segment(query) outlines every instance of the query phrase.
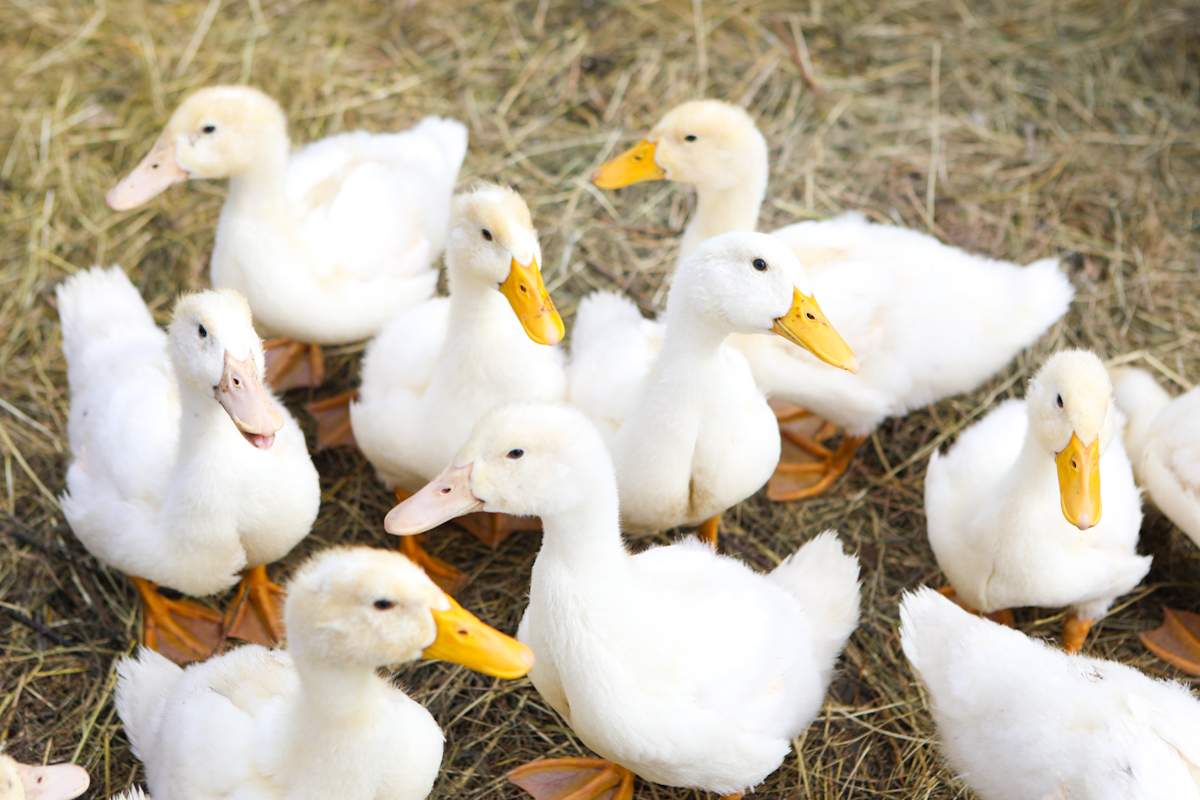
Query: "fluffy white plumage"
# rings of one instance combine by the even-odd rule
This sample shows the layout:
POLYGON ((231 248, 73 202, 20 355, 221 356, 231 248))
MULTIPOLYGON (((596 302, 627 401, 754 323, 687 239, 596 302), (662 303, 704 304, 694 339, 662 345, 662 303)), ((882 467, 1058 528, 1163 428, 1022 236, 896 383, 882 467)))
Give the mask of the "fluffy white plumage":
MULTIPOLYGON (((810 277, 815 299, 858 358, 862 369, 852 376, 774 338, 735 336, 730 342, 747 356, 756 381, 771 396, 797 403, 846 428, 851 435, 866 435, 889 416, 899 416, 945 397, 974 389, 1040 336, 1066 312, 1074 291, 1055 259, 1043 259, 1025 267, 964 252, 920 232, 868 222, 862 214, 849 213, 830 220, 789 225, 770 234, 791 246, 810 277)), ((752 119, 742 108, 716 100, 687 102, 671 110, 646 136, 654 145, 653 158, 667 179, 695 186, 698 205, 681 241, 680 263, 706 239, 728 231, 754 231, 766 191, 769 166, 767 144, 752 119)))
POLYGON ((1115 402, 1128 418, 1124 441, 1138 482, 1146 489, 1152 501, 1200 547, 1200 388, 1195 388, 1174 399, 1144 370, 1128 367, 1111 369, 1115 402))
POLYGON ((777 423, 742 354, 725 343, 731 333, 747 333, 749 338, 778 339, 786 348, 802 349, 772 332, 775 320, 788 314, 796 285, 809 294, 805 273, 786 246, 765 234, 734 232, 710 239, 681 266, 671 288, 664 324, 648 322, 630 302, 610 293, 596 293, 583 300, 577 313, 567 380, 570 402, 585 412, 608 441, 617 475, 623 522, 630 529, 658 529, 697 524, 746 499, 765 484, 779 461, 780 443, 777 423), (762 273, 752 265, 757 258, 766 262, 762 273))
POLYGON ((933 453, 926 477, 925 503, 930 544, 949 581, 968 605, 985 612, 1020 606, 1071 606, 1090 621, 1105 613, 1115 598, 1136 586, 1148 571, 1152 559, 1135 554, 1142 515, 1140 497, 1120 437, 1123 421, 1112 401, 1107 373, 1095 354, 1067 350, 1052 356, 1032 380, 1025 400, 1006 400, 961 434, 947 454, 933 453), (1073 431, 1088 444, 1099 438, 1102 517, 1094 526, 1082 531, 1065 518, 1054 456, 1066 448, 1073 431))
POLYGON ((119 267, 95 268, 72 275, 57 291, 71 399, 68 431, 73 457, 61 506, 72 529, 93 555, 117 569, 193 595, 212 594, 236 583, 238 570, 281 559, 309 530, 319 507, 319 483, 300 428, 278 400, 270 398, 284 422, 268 450, 250 444, 212 394, 221 378, 222 355, 227 352, 240 361, 250 356, 263 375, 262 349, 244 299, 231 290, 186 296, 177 303, 170 337, 156 326, 138 292, 119 267))
POLYGON ((507 298, 496 287, 508 277, 514 261, 524 265, 541 262, 541 252, 527 206, 517 193, 499 186, 483 185, 456 198, 446 265, 451 291, 450 297, 433 299, 393 316, 366 349, 358 398, 349 409, 356 442, 387 485, 414 491, 434 476, 451 460, 479 418, 493 406, 512 400, 563 400, 566 388, 561 349, 532 341, 507 298))
POLYGON ((618 521, 617 483, 599 432, 574 408, 530 403, 502 406, 484 417, 454 463, 471 465, 470 490, 490 511, 542 517, 543 543, 532 571, 530 600, 517 636, 538 655, 530 676, 535 686, 590 749, 652 781, 728 794, 755 786, 780 765, 794 737, 807 726, 820 707, 837 657, 857 623, 859 610, 858 563, 831 531, 817 536, 768 575, 755 573, 740 561, 719 555, 693 538, 631 556, 623 547, 618 521), (508 455, 518 448, 524 452, 517 460, 508 455))
POLYGON ((984 800, 1182 800, 1200 798, 1200 703, 1183 685, 1153 680, 1131 667, 1119 663, 1065 653, 1015 631, 967 613, 929 588, 906 594, 901 606, 901 638, 905 654, 930 693, 932 714, 939 730, 942 750, 952 769, 984 800))
POLYGON ((286 118, 276 102, 259 91, 242 85, 205 88, 189 96, 175 112, 158 142, 171 144, 175 164, 191 178, 230 178, 229 195, 221 214, 211 264, 212 286, 235 288, 248 297, 257 322, 275 334, 319 344, 337 344, 369 338, 396 311, 431 297, 438 277, 432 265, 445 243, 451 195, 467 148, 467 128, 455 120, 427 117, 409 131, 376 134, 360 131, 336 135, 305 146, 289 157, 286 118))
POLYGON ((153 797, 180 800, 222 797, 256 800, 295 798, 361 800, 418 800, 429 794, 440 764, 444 736, 428 711, 375 673, 377 667, 416 659, 437 635, 429 608, 446 608, 446 598, 417 567, 397 553, 363 548, 327 550, 312 560, 290 581, 287 605, 288 651, 248 645, 183 669, 144 647, 119 663, 115 701, 134 753, 145 763, 147 784, 153 797), (396 603, 389 611, 379 611, 373 604, 380 598, 396 603))

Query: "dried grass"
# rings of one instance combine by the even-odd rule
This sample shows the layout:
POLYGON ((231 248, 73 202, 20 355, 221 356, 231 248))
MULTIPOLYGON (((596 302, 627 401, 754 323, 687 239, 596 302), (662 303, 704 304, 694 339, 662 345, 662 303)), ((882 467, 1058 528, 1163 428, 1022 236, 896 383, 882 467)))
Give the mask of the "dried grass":
MULTIPOLYGON (((160 314, 183 287, 202 286, 224 184, 203 181, 176 188, 141 210, 116 215, 104 208, 103 193, 145 152, 179 98, 204 83, 250 81, 281 99, 297 143, 352 128, 397 130, 432 112, 466 120, 473 139, 462 179, 486 178, 518 185, 541 228, 548 283, 569 317, 579 295, 620 284, 647 307, 658 306, 690 200, 686 191, 660 182, 604 194, 582 180, 591 167, 640 136, 668 107, 702 94, 743 103, 757 116, 771 146, 773 169, 763 228, 851 208, 926 231, 967 249, 1021 261, 1061 253, 1069 266, 1079 297, 1067 319, 984 388, 882 426, 832 493, 810 503, 775 507, 756 497, 728 514, 723 543, 766 568, 821 528, 837 527, 863 560, 865 610, 823 711, 761 793, 765 796, 949 798, 970 794, 939 761, 926 704, 898 650, 896 604, 902 588, 941 580, 924 537, 922 486, 926 456, 1002 397, 1015 395, 1046 353, 1071 344, 1146 364, 1177 392, 1200 378, 1200 289, 1198 285, 1200 16, 1194 3, 1018 0, 735 2, 580 2, 302 3, 291 0, 235 0, 164 4, 130 0, 11 0, 0 7, 0 146, 0 408, 3 489, 0 493, 0 629, 0 737, 26 761, 77 759, 94 775, 92 796, 107 796, 141 777, 110 703, 114 659, 135 637, 135 596, 125 579, 91 560, 66 527, 56 502, 67 464, 65 375, 51 290, 64 276, 91 263, 122 263, 160 314)), ((526 682, 502 683, 437 663, 401 669, 400 679, 442 722, 449 741, 436 796, 517 797, 501 776, 523 760, 584 751, 526 682)), ((1156 625, 1159 602, 1200 611, 1200 555, 1168 521, 1149 511, 1141 548, 1157 558, 1148 582, 1099 627, 1088 648, 1161 675, 1172 672, 1141 651, 1133 632, 1156 625)), ((313 550, 334 542, 385 543, 379 522, 391 501, 357 453, 318 454, 325 501, 314 534, 276 570, 285 573, 313 550)), ((502 629, 515 630, 538 538, 518 534, 494 553, 456 533, 432 542, 475 577, 463 601, 502 629)), ((359 346, 334 350, 329 395, 354 383, 359 346)), ((1017 616, 1027 633, 1055 635, 1059 617, 1029 609, 1017 616)), ((680 798, 696 794, 639 783, 639 797, 680 798)), ((287 397, 294 409, 309 398, 302 390, 287 397)))

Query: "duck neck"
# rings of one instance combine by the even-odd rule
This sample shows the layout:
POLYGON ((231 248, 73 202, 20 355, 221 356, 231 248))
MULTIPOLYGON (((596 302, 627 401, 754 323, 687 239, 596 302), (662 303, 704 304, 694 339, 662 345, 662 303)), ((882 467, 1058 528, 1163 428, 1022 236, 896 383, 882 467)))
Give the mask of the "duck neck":
POLYGON ((666 328, 659 357, 655 365, 655 374, 661 373, 663 369, 693 371, 698 364, 709 362, 717 356, 722 345, 731 332, 727 326, 720 325, 709 316, 699 313, 680 293, 684 286, 678 285, 668 300, 666 315, 666 328))
POLYGON ((1059 496, 1057 468, 1053 452, 1049 454, 1031 426, 1027 431, 1022 448, 1009 473, 1009 481, 1017 495, 1025 498, 1054 497, 1059 496))
POLYGON ((180 383, 179 388, 181 411, 177 465, 184 465, 198 452, 208 448, 236 431, 236 427, 228 413, 215 399, 211 394, 206 394, 196 388, 180 383))
POLYGON ((284 192, 285 179, 289 158, 289 143, 286 136, 264 147, 248 168, 230 177, 227 205, 242 213, 268 213, 279 207, 290 207, 284 192))
POLYGON ((539 558, 545 557, 553 559, 571 568, 589 574, 605 569, 618 567, 627 557, 620 531, 617 485, 611 467, 607 467, 607 473, 590 476, 583 484, 587 487, 584 499, 572 507, 559 513, 542 515, 543 538, 539 558))
POLYGON ((450 278, 450 325, 447 335, 447 343, 469 340, 492 341, 497 331, 511 331, 515 333, 520 331, 520 325, 507 298, 499 291, 497 285, 475 275, 467 275, 451 267, 448 271, 450 278))
POLYGON ((681 243, 679 262, 687 257, 705 240, 723 233, 735 231, 755 231, 767 186, 768 168, 764 157, 761 164, 755 163, 760 159, 749 159, 730 176, 731 180, 716 184, 699 184, 695 186, 697 201, 696 210, 684 233, 681 243))
POLYGON ((360 720, 371 717, 380 706, 379 701, 385 686, 377 677, 373 668, 363 664, 347 661, 333 661, 307 652, 301 648, 289 646, 300 682, 301 690, 298 697, 297 710, 299 714, 313 720, 319 719, 325 724, 360 720))

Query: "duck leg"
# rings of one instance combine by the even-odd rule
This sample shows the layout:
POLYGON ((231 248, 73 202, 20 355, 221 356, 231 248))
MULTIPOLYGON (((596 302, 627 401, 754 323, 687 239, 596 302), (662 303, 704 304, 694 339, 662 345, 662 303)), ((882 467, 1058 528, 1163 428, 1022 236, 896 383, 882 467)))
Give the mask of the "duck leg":
POLYGON ((143 601, 142 643, 178 664, 205 660, 215 651, 221 640, 222 617, 207 606, 188 600, 172 600, 159 593, 155 584, 146 579, 129 576, 143 601))
POLYGON ((702 522, 697 531, 697 536, 703 541, 710 544, 715 550, 718 545, 718 530, 721 517, 720 513, 702 522))
POLYGON ((561 758, 537 760, 519 767, 508 773, 507 780, 530 793, 537 800, 632 800, 634 775, 630 770, 603 759, 593 758, 561 758))
MULTIPOLYGON (((421 567, 431 579, 444 591, 452 595, 457 594, 467 582, 467 576, 459 569, 425 551, 421 544, 425 539, 424 534, 399 537, 399 552, 421 567)), ((412 495, 401 488, 395 488, 395 496, 398 505, 412 495)))
POLYGON ((963 601, 952 586, 948 585, 939 589, 938 592, 949 599, 969 613, 978 616, 982 616, 992 621, 1010 628, 1015 628, 1015 620, 1012 610, 1008 608, 985 614, 963 601))
POLYGON ((1139 637, 1144 645, 1155 655, 1189 675, 1200 676, 1200 614, 1175 610, 1164 607, 1164 623, 1158 629, 1139 633, 1139 637))
POLYGON ((865 436, 852 436, 843 431, 837 450, 830 449, 823 444, 837 434, 837 426, 798 406, 773 400, 771 404, 779 421, 782 444, 780 461, 768 484, 768 498, 773 501, 787 501, 811 498, 827 491, 845 471, 865 436))
POLYGON ((1062 640, 1064 649, 1069 653, 1079 653, 1093 624, 1093 620, 1084 618, 1076 611, 1072 610, 1067 615, 1064 621, 1062 640))
POLYGON ((350 390, 331 397, 304 405, 306 411, 317 420, 317 432, 316 451, 337 447, 358 448, 353 434, 349 412, 349 404, 358 398, 358 390, 350 390))
POLYGON ((283 602, 286 596, 286 590, 269 579, 265 565, 260 565, 244 571, 234 599, 229 605, 223 621, 223 635, 267 646, 277 643, 284 638, 283 602))
POLYGON ((317 388, 323 383, 325 373, 323 353, 319 345, 308 344, 284 337, 269 339, 263 343, 266 369, 266 381, 275 391, 283 392, 293 388, 302 387, 317 388))

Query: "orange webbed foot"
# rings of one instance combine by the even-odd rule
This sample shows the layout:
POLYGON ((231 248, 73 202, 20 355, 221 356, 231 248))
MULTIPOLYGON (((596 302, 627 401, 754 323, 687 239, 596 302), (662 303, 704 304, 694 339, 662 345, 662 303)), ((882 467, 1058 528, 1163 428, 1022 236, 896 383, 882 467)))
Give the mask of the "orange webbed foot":
POLYGON ((1200 676, 1200 614, 1164 608, 1164 624, 1156 629, 1139 633, 1140 640, 1150 651, 1163 660, 1189 675, 1200 676))
POLYGON ((221 641, 222 619, 215 611, 197 602, 181 599, 170 599, 159 593, 155 584, 145 579, 130 576, 143 602, 142 642, 147 647, 156 651, 177 664, 184 664, 194 661, 203 661, 215 652, 221 641))
POLYGON ((317 430, 316 451, 337 447, 358 448, 352 430, 349 406, 358 396, 357 390, 350 390, 325 399, 306 404, 305 409, 317 422, 317 430))
POLYGON ((426 573, 442 590, 451 595, 456 595, 468 582, 467 575, 452 565, 428 553, 421 545, 424 540, 424 534, 400 536, 399 551, 423 569, 426 573))
POLYGON ((866 436, 852 436, 843 432, 838 447, 832 450, 824 444, 836 436, 839 429, 831 423, 800 407, 773 399, 771 405, 779 422, 782 444, 780 461, 768 484, 767 497, 774 502, 805 499, 820 495, 831 487, 847 468, 858 448, 865 440, 866 436))
POLYGON ((514 533, 522 531, 542 531, 541 522, 538 517, 524 517, 492 512, 475 512, 455 518, 454 523, 476 536, 479 540, 493 549, 514 533))
POLYGON ((960 597, 952 586, 946 585, 937 591, 942 594, 969 613, 977 616, 981 616, 992 621, 1010 628, 1015 628, 1015 618, 1010 608, 1002 609, 985 614, 969 605, 960 597))
POLYGON ((284 392, 293 388, 302 387, 317 388, 324 382, 325 370, 323 353, 319 345, 313 345, 284 337, 269 339, 263 343, 266 369, 266 383, 277 392, 284 392))
POLYGON ((265 566, 257 566, 244 572, 234 599, 230 604, 223 620, 224 636, 269 646, 281 641, 286 635, 283 617, 283 604, 286 597, 286 589, 269 580, 265 566))
POLYGON ((517 768, 508 773, 507 780, 530 793, 537 800, 632 800, 634 775, 631 771, 606 760, 594 758, 561 758, 538 760, 517 768))

